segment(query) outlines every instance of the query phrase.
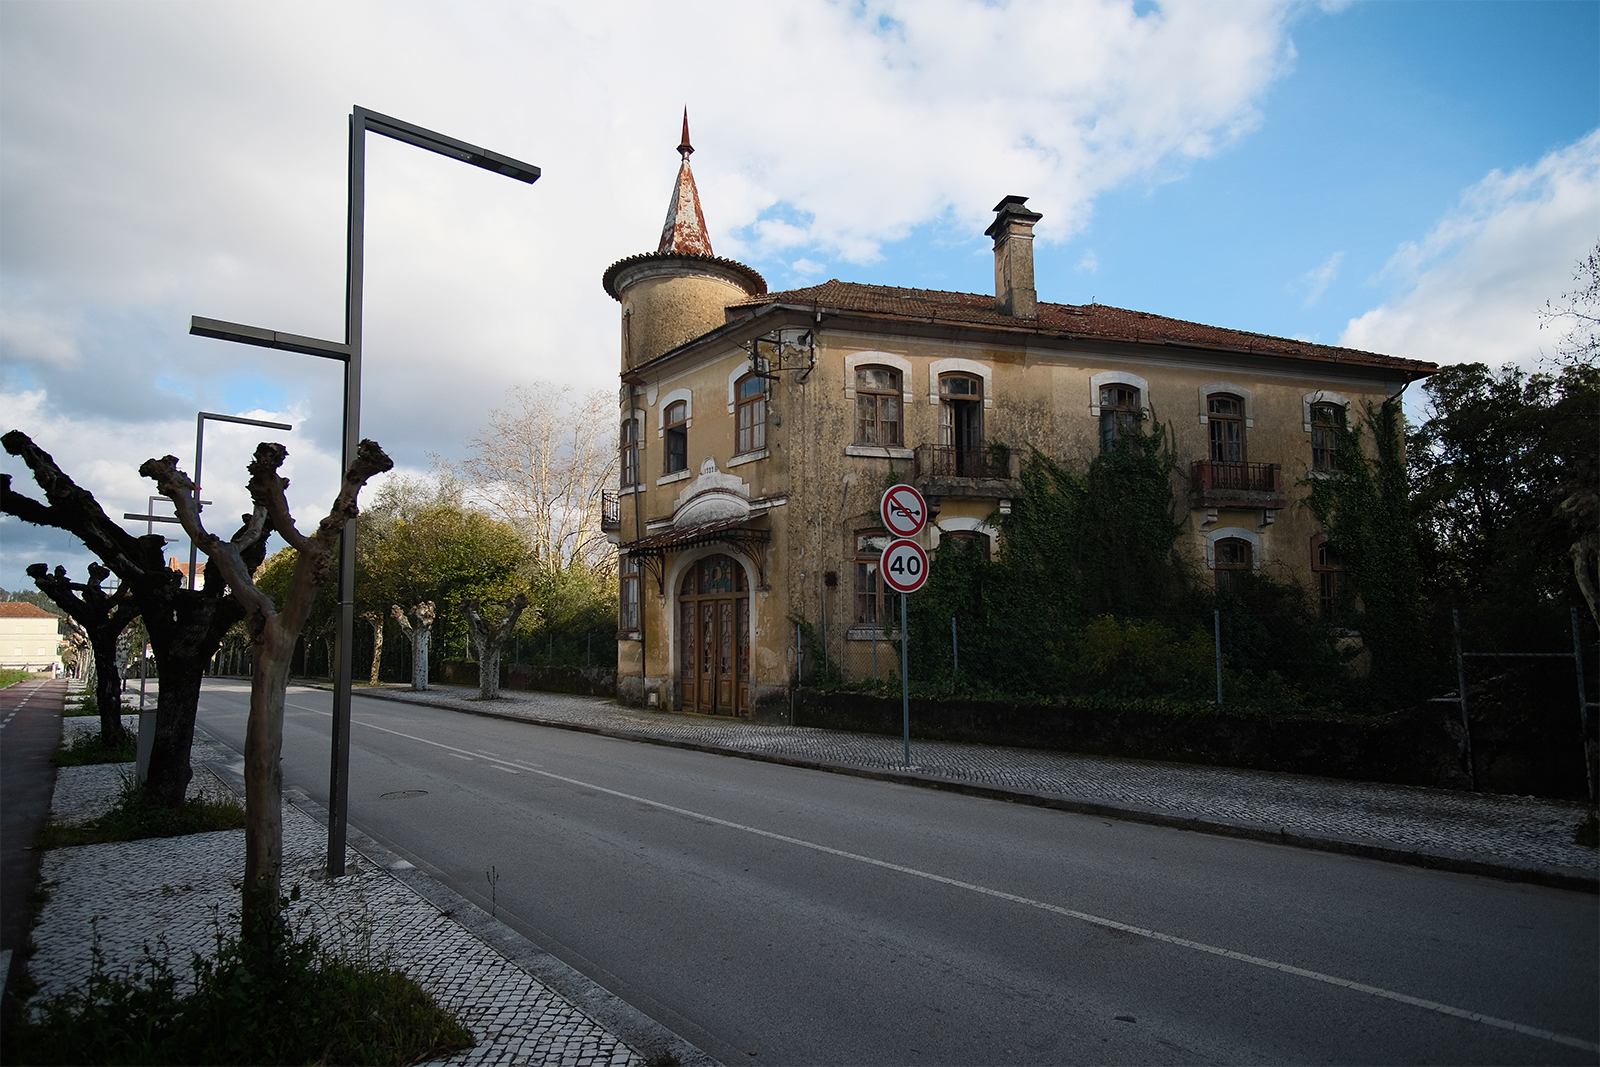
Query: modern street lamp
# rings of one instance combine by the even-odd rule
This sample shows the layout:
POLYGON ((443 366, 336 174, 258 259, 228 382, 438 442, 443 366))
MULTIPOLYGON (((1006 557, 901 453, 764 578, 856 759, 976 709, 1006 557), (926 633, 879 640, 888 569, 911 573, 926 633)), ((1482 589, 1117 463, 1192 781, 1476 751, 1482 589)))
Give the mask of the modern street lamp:
MULTIPOLYGON (((197 511, 202 510, 203 502, 199 498, 201 487, 204 423, 209 420, 291 431, 293 425, 269 421, 200 411, 197 415, 197 424, 194 476, 197 511)), ((191 537, 188 583, 191 590, 196 587, 195 575, 197 562, 197 545, 191 537)))
MULTIPOLYGON (((365 134, 369 131, 530 184, 541 176, 540 168, 356 105, 349 118, 346 319, 345 341, 340 343, 192 316, 190 334, 340 360, 345 364, 341 478, 355 456, 359 440, 364 264, 364 200, 365 134)), ((344 875, 348 800, 348 765, 353 654, 356 521, 352 519, 341 532, 339 578, 338 659, 335 678, 330 773, 327 871, 330 878, 344 875)))

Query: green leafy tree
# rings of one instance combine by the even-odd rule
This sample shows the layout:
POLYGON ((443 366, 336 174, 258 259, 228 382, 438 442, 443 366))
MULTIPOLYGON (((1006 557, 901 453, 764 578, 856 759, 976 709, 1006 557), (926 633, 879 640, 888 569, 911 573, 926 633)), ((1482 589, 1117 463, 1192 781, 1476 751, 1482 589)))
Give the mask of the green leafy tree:
POLYGON ((1475 629, 1504 649, 1559 643, 1567 628, 1568 607, 1582 594, 1591 604, 1594 584, 1595 486, 1600 467, 1600 370, 1588 365, 1567 366, 1559 375, 1529 374, 1510 364, 1495 372, 1482 363, 1443 367, 1425 386, 1431 401, 1430 416, 1415 436, 1411 459, 1411 479, 1426 590, 1441 613, 1456 608, 1472 611, 1475 629))

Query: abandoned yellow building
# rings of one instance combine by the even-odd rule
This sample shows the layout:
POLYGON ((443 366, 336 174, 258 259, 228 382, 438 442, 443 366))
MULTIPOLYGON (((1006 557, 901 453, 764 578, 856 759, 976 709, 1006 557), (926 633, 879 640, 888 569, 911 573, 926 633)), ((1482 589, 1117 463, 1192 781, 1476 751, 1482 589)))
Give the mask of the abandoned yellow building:
POLYGON ((847 673, 871 654, 890 660, 876 559, 889 539, 879 519, 879 500, 892 475, 917 485, 938 511, 919 541, 932 553, 949 538, 994 551, 993 517, 1008 513, 1022 455, 1031 447, 1079 469, 1155 412, 1168 427, 1185 468, 1188 514, 1180 546, 1223 585, 1235 571, 1264 570, 1329 599, 1337 589, 1339 566, 1304 501, 1307 481, 1333 465, 1337 426, 1436 369, 1433 364, 1192 323, 1113 307, 1040 302, 1035 293, 1032 244, 1037 215, 1016 195, 994 208, 995 294, 952 293, 833 281, 787 292, 769 292, 758 272, 712 252, 689 161, 692 149, 685 120, 679 173, 657 249, 617 261, 603 274, 604 289, 621 304, 620 487, 607 501, 605 526, 618 543, 621 573, 618 689, 624 700, 738 717, 786 707, 799 653, 795 619, 806 620, 847 673))

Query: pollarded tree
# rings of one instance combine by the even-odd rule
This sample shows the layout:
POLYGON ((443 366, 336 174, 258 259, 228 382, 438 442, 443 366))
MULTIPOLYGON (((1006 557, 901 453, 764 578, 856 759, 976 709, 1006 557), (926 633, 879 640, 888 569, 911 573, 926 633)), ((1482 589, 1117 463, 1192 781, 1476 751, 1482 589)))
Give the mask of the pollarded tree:
POLYGON ((480 699, 499 699, 499 671, 500 657, 504 644, 516 625, 518 618, 527 607, 527 597, 519 593, 507 606, 505 613, 498 623, 491 624, 481 615, 479 600, 468 599, 463 607, 469 624, 469 632, 478 653, 480 681, 480 699))
POLYGON ((363 440, 328 514, 309 538, 296 529, 285 495, 289 481, 277 473, 287 453, 281 444, 262 443, 256 450, 248 486, 254 508, 243 529, 229 542, 205 531, 194 502, 195 484, 178 469, 176 456, 149 460, 139 468, 173 503, 182 526, 248 610, 254 631, 251 701, 245 741, 246 814, 246 856, 241 929, 243 940, 257 948, 270 948, 280 930, 282 843, 282 731, 285 696, 293 651, 301 629, 310 615, 318 587, 325 581, 337 557, 339 537, 346 524, 358 514, 357 496, 369 477, 392 468, 392 461, 374 441, 363 440), (293 578, 281 607, 255 584, 247 553, 257 549, 274 530, 297 551, 293 578))
POLYGON ((415 619, 415 626, 407 617, 407 613, 398 605, 392 605, 392 614, 410 641, 412 659, 413 689, 420 691, 428 689, 430 643, 432 627, 435 619, 435 605, 433 601, 424 601, 413 607, 411 614, 415 619))
POLYGON ((82 627, 87 636, 96 666, 95 694, 100 718, 102 743, 109 749, 122 744, 126 733, 121 720, 120 674, 118 670, 118 640, 123 631, 140 615, 130 587, 121 586, 109 594, 100 587, 111 572, 95 561, 88 566, 89 582, 71 583, 63 566, 58 566, 52 574, 43 563, 29 565, 27 572, 37 586, 82 627))
MULTIPOLYGON (((200 589, 184 589, 181 574, 168 566, 161 535, 132 536, 110 519, 91 494, 60 470, 51 456, 20 431, 13 430, 0 437, 0 444, 27 464, 46 498, 44 504, 11 490, 11 476, 0 473, 0 510, 36 525, 51 526, 75 534, 132 593, 147 627, 158 667, 159 683, 155 733, 144 790, 150 801, 173 808, 183 804, 192 774, 190 760, 195 716, 205 669, 229 628, 246 614, 244 606, 208 568, 200 589)), ((264 538, 247 547, 243 558, 253 569, 264 558, 264 538)))

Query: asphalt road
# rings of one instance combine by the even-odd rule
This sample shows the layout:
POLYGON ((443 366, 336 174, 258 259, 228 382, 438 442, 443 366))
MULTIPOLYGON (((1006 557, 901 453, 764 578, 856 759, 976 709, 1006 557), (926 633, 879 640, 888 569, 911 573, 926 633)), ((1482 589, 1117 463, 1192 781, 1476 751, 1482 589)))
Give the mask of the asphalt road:
POLYGON ((38 678, 19 682, 0 690, 0 950, 15 950, 25 945, 31 925, 28 898, 36 883, 40 860, 33 847, 49 811, 55 771, 49 761, 61 738, 61 717, 67 686, 66 680, 38 678))
MULTIPOLYGON (((1119 822, 356 697, 352 735, 350 821, 489 909, 524 935, 725 1063, 1594 1063, 1600 1056, 1600 908, 1586 895, 1119 822)), ((285 731, 284 778, 326 803, 330 694, 291 689, 285 731)), ((200 722, 213 736, 241 746, 248 694, 240 683, 207 683, 200 722)))

